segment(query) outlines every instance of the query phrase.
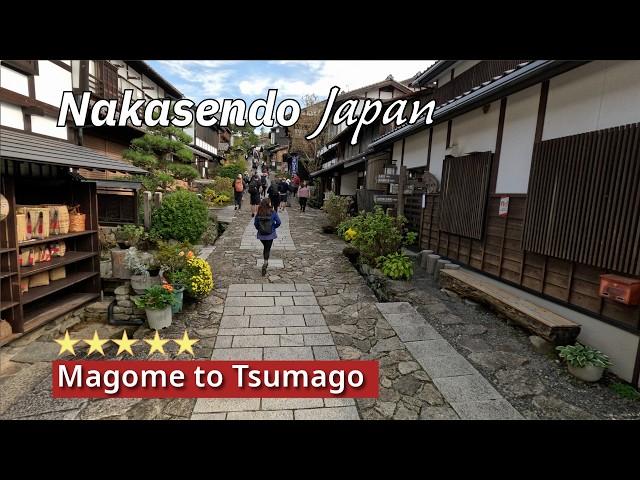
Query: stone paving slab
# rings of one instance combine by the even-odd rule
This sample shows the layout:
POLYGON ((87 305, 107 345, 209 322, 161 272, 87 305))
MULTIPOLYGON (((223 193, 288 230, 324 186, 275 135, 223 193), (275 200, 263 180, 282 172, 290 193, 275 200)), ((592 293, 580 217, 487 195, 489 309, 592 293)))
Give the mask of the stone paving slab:
MULTIPOLYGON (((310 283, 230 284, 211 359, 218 360, 338 360, 340 356, 310 283)), ((334 419, 355 420, 360 418, 354 399, 341 398, 281 399, 196 399, 192 419, 215 419, 238 420, 289 420, 334 419)))
MULTIPOLYGON (((285 267, 283 259, 269 258, 268 264, 268 268, 270 269, 275 268, 285 268, 285 267)), ((257 259, 256 262, 256 267, 262 268, 260 267, 262 267, 264 263, 264 259, 257 259)))
POLYGON ((227 415, 226 420, 293 420, 294 418, 292 410, 282 410, 272 411, 261 410, 257 411, 230 412, 227 415))
POLYGON ((495 399, 497 400, 465 402, 454 402, 450 404, 462 419, 474 419, 481 418, 487 420, 523 420, 522 416, 509 402, 504 399, 495 399))
POLYGON ((355 406, 349 407, 328 407, 313 409, 294 410, 294 416, 296 420, 359 420, 359 415, 355 406))
MULTIPOLYGON (((429 324, 408 302, 376 303, 379 310, 420 365, 429 376, 444 398, 462 419, 510 419, 523 418, 518 411, 494 389, 492 385, 429 324)), ((424 418, 430 418, 430 414, 425 411, 424 418)))

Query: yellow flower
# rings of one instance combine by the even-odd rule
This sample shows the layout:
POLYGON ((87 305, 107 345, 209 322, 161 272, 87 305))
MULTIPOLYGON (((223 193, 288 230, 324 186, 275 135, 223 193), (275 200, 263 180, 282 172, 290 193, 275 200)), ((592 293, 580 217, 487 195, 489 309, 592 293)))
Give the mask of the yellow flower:
POLYGON ((357 231, 352 228, 349 228, 345 233, 344 237, 345 241, 352 241, 357 235, 357 231))

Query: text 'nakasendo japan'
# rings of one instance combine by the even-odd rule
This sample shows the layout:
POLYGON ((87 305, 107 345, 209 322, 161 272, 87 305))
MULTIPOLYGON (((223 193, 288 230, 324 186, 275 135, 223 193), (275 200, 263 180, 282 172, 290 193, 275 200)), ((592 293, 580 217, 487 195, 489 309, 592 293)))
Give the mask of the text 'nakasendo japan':
MULTIPOLYGON (((102 99, 91 104, 91 92, 87 91, 78 95, 69 91, 63 92, 57 126, 66 126, 69 114, 76 127, 95 126, 126 126, 130 123, 136 127, 173 126, 181 128, 190 126, 194 121, 205 128, 218 124, 223 127, 233 125, 244 126, 248 123, 252 127, 272 127, 276 124, 285 127, 294 126, 301 114, 302 108, 296 99, 285 99, 276 104, 278 89, 270 89, 266 99, 256 99, 248 107, 243 99, 225 99, 221 101, 210 99, 202 100, 197 106, 193 100, 185 99, 174 101, 167 99, 154 99, 147 102, 142 99, 133 100, 134 90, 124 89, 122 101, 102 99)), ((381 99, 349 99, 341 103, 338 98, 340 87, 334 86, 330 91, 317 127, 305 137, 308 141, 316 138, 329 123, 336 125, 356 125, 351 140, 351 145, 356 145, 362 128, 375 122, 382 116, 382 126, 394 123, 397 127, 405 124, 412 125, 424 118, 425 124, 431 124, 436 101, 432 100, 422 105, 419 99, 409 104, 406 99, 398 99, 386 105, 381 99), (404 114, 408 106, 410 110, 408 117, 404 114)))
POLYGON ((107 397, 136 398, 310 398, 374 398, 378 396, 378 361, 348 361, 122 361, 57 361, 53 363, 53 397, 58 398, 103 398, 107 397))

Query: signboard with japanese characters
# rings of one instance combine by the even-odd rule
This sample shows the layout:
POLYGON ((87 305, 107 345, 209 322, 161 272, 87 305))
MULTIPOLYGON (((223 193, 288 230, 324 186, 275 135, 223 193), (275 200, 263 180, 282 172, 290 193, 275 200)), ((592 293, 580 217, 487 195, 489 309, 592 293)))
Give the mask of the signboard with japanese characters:
POLYGON ((510 197, 506 196, 500 198, 499 210, 498 215, 499 213, 499 217, 506 217, 508 214, 509 202, 509 198, 510 197))

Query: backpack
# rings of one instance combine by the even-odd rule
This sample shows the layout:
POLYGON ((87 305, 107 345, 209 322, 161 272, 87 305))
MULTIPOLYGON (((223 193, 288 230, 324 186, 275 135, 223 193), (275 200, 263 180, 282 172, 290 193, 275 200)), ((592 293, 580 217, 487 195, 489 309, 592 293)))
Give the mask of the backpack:
POLYGON ((262 186, 266 186, 267 183, 266 176, 262 176, 261 179, 261 184, 262 186))
POLYGON ((258 183, 254 180, 252 180, 249 184, 248 192, 251 194, 253 194, 258 193, 257 184, 258 183))
POLYGON ((270 235, 273 230, 273 219, 271 215, 269 216, 262 216, 258 217, 258 233, 261 235, 270 235))
POLYGON ((244 188, 243 182, 239 179, 235 181, 234 188, 236 192, 243 192, 244 188))

